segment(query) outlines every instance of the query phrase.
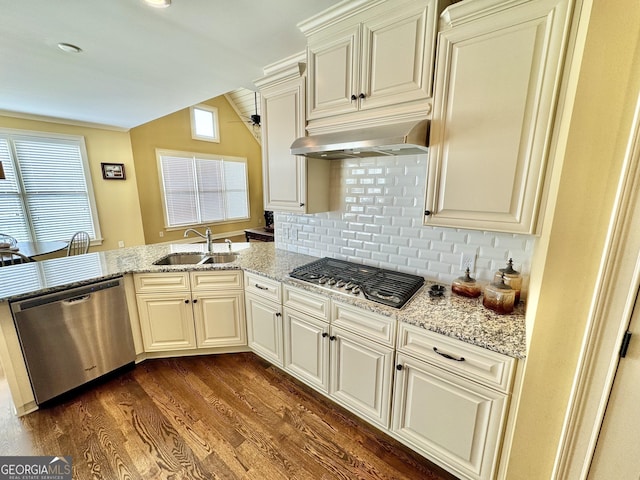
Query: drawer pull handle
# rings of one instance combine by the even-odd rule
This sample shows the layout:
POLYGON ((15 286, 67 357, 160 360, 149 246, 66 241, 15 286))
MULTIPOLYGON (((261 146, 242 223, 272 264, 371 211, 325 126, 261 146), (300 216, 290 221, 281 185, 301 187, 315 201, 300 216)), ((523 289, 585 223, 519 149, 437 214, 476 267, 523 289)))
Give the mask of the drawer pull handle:
POLYGON ((258 289, 267 291, 268 289, 268 287, 264 287, 258 284, 255 284, 255 288, 259 288, 258 289))
POLYGON ((462 357, 457 358, 448 354, 438 351, 437 347, 434 346, 433 349, 434 352, 439 355, 445 358, 456 361, 461 362, 465 361, 465 359, 466 358, 462 357))

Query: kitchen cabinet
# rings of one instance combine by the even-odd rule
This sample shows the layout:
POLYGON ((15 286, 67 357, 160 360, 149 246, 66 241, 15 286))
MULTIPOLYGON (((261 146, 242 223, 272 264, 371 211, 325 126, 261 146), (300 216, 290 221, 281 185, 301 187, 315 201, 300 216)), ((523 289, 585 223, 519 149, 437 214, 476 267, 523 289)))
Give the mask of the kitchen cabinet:
POLYGON ((341 328, 331 326, 330 366, 330 396, 339 403, 373 423, 384 428, 388 428, 389 424, 391 401, 391 392, 393 373, 393 348, 384 346, 368 340, 341 328))
POLYGON ((332 307, 330 341, 330 396, 339 403, 374 424, 386 429, 389 427, 393 376, 393 362, 396 320, 391 318, 350 305, 332 300, 332 307))
POLYGON ((403 111, 428 115, 430 106, 438 15, 443 2, 435 0, 408 1, 403 0, 393 0, 384 2, 353 2, 340 9, 331 9, 325 16, 317 16, 298 26, 307 37, 308 85, 307 117, 310 122, 324 117, 343 116, 338 122, 363 120, 370 121, 373 116, 396 114, 403 111), (360 115, 348 116, 358 111, 360 115))
POLYGON ((285 284, 283 291, 284 323, 284 369, 293 376, 325 394, 329 393, 329 300, 326 296, 312 293, 285 284))
POLYGON ((245 276, 245 294, 248 346, 258 355, 279 367, 283 368, 283 328, 281 298, 281 286, 280 282, 247 272, 245 276))
POLYGON ((305 86, 303 58, 294 57, 265 68, 266 76, 255 82, 261 93, 264 208, 271 211, 280 211, 300 213, 315 213, 329 210, 329 162, 319 159, 308 159, 304 157, 291 155, 290 147, 294 140, 305 135, 306 118, 305 113, 305 86))
POLYGON ((394 388, 392 432, 396 438, 461 477, 472 479, 491 479, 495 477, 515 365, 515 360, 411 325, 401 324, 399 330, 394 388))
POLYGON ((192 303, 197 343, 198 348, 229 347, 238 346, 247 344, 244 298, 242 276, 238 271, 221 271, 214 274, 207 272, 191 272, 190 277, 192 293, 192 303))
POLYGON ((310 292, 285 284, 283 297, 284 313, 284 367, 286 371, 348 409, 372 423, 385 428, 389 427, 393 364, 395 320, 345 304, 330 300, 326 296, 310 292))
POLYGON ((438 43, 424 223, 433 226, 476 229, 525 234, 535 233, 543 197, 546 170, 569 25, 569 0, 549 0, 515 1, 490 0, 482 2, 463 2, 452 5, 444 13, 438 43))
POLYGON ((202 348, 242 346, 246 344, 242 273, 238 271, 214 272, 142 273, 133 275, 143 343, 145 352, 179 351, 202 348))

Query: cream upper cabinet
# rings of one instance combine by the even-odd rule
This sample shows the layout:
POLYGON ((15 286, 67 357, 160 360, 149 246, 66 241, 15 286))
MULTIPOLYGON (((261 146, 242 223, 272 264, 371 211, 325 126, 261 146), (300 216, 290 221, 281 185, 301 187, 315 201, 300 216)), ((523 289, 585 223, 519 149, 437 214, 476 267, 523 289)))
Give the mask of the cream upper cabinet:
POLYGON ((443 14, 443 22, 449 24, 439 33, 430 144, 425 219, 426 225, 477 229, 517 233, 535 233, 543 191, 547 161, 569 22, 569 0, 554 0, 510 1, 496 0, 480 2, 462 2, 451 6, 443 14))
POLYGON ((299 61, 305 59, 297 56, 265 68, 265 77, 255 82, 261 93, 264 208, 268 210, 302 213, 315 213, 329 210, 329 162, 290 155, 290 147, 294 140, 305 135, 306 118, 305 113, 305 82, 303 74, 304 64, 299 61))
POLYGON ((382 109, 379 113, 383 116, 390 112, 384 112, 384 107, 390 107, 395 115, 402 104, 418 102, 412 111, 418 111, 426 116, 430 107, 427 101, 431 98, 435 43, 439 6, 443 3, 436 0, 409 1, 403 0, 391 0, 384 2, 354 2, 343 10, 331 11, 322 18, 317 17, 298 25, 308 38, 308 87, 307 118, 311 120, 361 111, 370 119, 373 110, 382 109))

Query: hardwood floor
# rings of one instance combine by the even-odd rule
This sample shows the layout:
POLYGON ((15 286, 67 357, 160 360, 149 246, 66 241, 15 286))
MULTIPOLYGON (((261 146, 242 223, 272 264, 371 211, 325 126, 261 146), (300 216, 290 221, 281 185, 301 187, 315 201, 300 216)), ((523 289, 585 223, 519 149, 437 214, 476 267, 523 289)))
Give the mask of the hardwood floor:
POLYGON ((320 480, 339 479, 405 479, 450 480, 454 477, 251 353, 145 361, 134 369, 77 395, 61 404, 43 409, 21 418, 14 417, 5 379, 0 380, 0 455, 69 455, 73 457, 74 479, 253 479, 257 480, 286 479, 320 480))

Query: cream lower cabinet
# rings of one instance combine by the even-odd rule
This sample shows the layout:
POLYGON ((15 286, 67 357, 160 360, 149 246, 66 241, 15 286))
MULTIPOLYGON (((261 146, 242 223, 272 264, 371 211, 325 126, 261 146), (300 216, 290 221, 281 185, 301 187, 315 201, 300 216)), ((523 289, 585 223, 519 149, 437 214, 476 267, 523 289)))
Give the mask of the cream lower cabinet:
POLYGON ((489 0, 481 2, 467 1, 456 3, 444 11, 438 46, 424 221, 426 225, 528 234, 536 232, 544 193, 545 173, 550 146, 567 33, 570 0, 542 0, 520 1, 489 0))
POLYGON ((349 331, 332 326, 330 338, 331 342, 330 351, 330 396, 338 402, 378 426, 388 428, 389 424, 391 400, 391 391, 393 375, 393 348, 377 344, 349 331))
POLYGON ((396 365, 391 431, 396 438, 457 475, 467 479, 495 479, 515 360, 487 351, 408 325, 401 325, 396 365))
POLYGON ((285 307, 284 312, 284 368, 288 372, 312 387, 324 393, 328 393, 329 383, 329 323, 285 307))
POLYGON ((161 293, 137 294, 137 302, 144 348, 145 352, 193 349, 197 348, 190 293, 179 294, 161 293))
POLYGON ((144 348, 145 352, 175 351, 202 348, 229 347, 246 345, 246 333, 242 284, 242 273, 238 271, 199 272, 147 273, 134 275, 134 282, 144 348))
POLYGON ((328 297, 310 292, 284 284, 283 293, 284 319, 284 370, 316 389, 326 394, 329 390, 329 308, 330 302, 328 297))
POLYGON ((255 353, 277 366, 283 367, 283 327, 281 297, 281 283, 252 273, 245 273, 245 297, 248 345, 255 353))

